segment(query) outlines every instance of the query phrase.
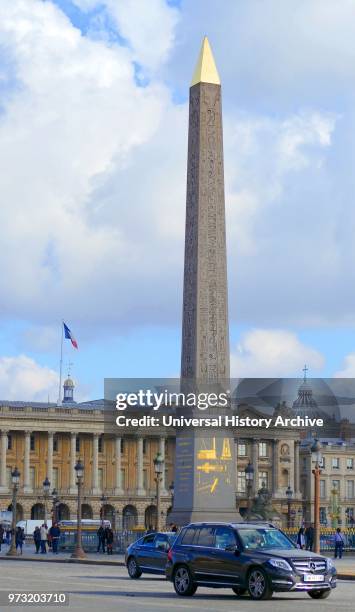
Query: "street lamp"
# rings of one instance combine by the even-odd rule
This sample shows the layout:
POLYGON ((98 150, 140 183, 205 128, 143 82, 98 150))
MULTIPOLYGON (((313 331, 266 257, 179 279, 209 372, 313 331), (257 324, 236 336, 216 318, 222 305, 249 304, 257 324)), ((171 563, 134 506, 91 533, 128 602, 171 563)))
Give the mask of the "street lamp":
POLYGON ((318 439, 315 438, 311 448, 312 460, 314 464, 314 469, 311 471, 314 475, 314 551, 319 554, 320 552, 320 482, 321 466, 322 458, 321 451, 322 447, 318 439))
POLYGON ((56 524, 58 519, 57 514, 57 506, 59 502, 58 494, 56 489, 54 488, 52 491, 52 502, 53 504, 52 509, 53 525, 55 522, 56 524))
POLYGON ((76 475, 77 479, 78 493, 77 518, 77 539, 75 548, 71 556, 73 558, 86 558, 86 555, 82 547, 82 532, 81 515, 82 507, 82 487, 84 472, 84 466, 80 458, 79 458, 75 466, 76 475))
POLYGON ((248 505, 247 512, 247 520, 250 520, 251 512, 251 507, 252 499, 251 499, 254 477, 254 470, 253 465, 249 462, 245 469, 246 488, 247 490, 247 501, 248 505))
POLYGON ((16 467, 11 471, 11 476, 13 488, 12 495, 12 532, 11 543, 8 551, 7 552, 7 556, 16 556, 16 516, 17 512, 16 508, 17 502, 17 494, 19 485, 20 477, 20 473, 16 467))
POLYGON ((159 451, 153 461, 156 478, 155 477, 156 487, 157 508, 156 515, 156 532, 160 531, 161 515, 161 488, 162 476, 164 468, 164 459, 159 451))
POLYGON ((47 476, 43 482, 44 502, 44 524, 48 523, 47 522, 47 500, 49 495, 50 487, 50 482, 47 476))
POLYGON ((105 519, 104 507, 106 503, 108 498, 103 494, 102 495, 100 499, 101 504, 100 515, 100 516, 102 523, 105 519))
POLYGON ((291 526, 291 501, 293 496, 293 492, 289 484, 286 490, 287 504, 287 527, 290 528, 291 526))

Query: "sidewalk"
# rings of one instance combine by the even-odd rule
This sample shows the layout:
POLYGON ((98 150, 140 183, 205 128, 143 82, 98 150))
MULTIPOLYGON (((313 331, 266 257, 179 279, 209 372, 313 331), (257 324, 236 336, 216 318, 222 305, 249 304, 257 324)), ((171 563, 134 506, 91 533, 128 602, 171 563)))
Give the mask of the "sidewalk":
MULTIPOLYGON (((0 560, 23 561, 31 561, 57 563, 72 563, 96 565, 106 565, 119 567, 124 565, 124 554, 117 554, 109 555, 101 553, 87 553, 87 559, 71 559, 71 552, 59 552, 56 556, 50 551, 45 554, 35 554, 33 550, 33 545, 26 544, 23 550, 23 554, 16 557, 6 557, 7 545, 2 545, 2 549, 0 552, 0 560)), ((355 580, 355 555, 348 555, 339 560, 333 560, 337 569, 339 579, 350 580, 355 580)), ((331 556, 329 553, 324 556, 331 556)))

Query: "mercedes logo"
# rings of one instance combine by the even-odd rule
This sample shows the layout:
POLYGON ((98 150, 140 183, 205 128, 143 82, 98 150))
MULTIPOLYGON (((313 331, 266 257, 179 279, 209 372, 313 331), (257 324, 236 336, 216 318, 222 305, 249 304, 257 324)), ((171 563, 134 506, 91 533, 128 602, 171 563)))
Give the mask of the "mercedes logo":
POLYGON ((309 565, 310 569, 314 570, 316 569, 316 565, 315 562, 310 562, 309 565))

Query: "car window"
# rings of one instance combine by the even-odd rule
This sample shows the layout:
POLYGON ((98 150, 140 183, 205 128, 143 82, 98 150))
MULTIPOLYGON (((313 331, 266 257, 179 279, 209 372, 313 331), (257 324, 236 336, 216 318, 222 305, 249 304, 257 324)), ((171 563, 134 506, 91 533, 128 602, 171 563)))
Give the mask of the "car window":
POLYGON ((244 528, 239 530, 239 534, 243 544, 246 549, 274 548, 277 549, 291 549, 295 547, 291 541, 280 531, 276 529, 255 528, 245 529, 244 528))
POLYGON ((195 528, 187 528, 185 532, 182 537, 181 544, 185 545, 188 544, 192 544, 196 530, 195 528))
POLYGON ((230 546, 236 546, 237 543, 235 534, 232 529, 225 527, 217 527, 215 533, 215 548, 225 549, 230 546))
POLYGON ((168 540, 167 536, 163 535, 157 535, 155 540, 154 543, 154 548, 158 548, 162 546, 166 547, 168 544, 168 540))
POLYGON ((199 546, 208 546, 210 547, 214 545, 214 528, 212 527, 201 527, 197 539, 197 541, 193 543, 199 546))
POLYGON ((152 546, 156 535, 154 532, 153 534, 149 534, 143 538, 143 540, 142 545, 147 546, 152 546))

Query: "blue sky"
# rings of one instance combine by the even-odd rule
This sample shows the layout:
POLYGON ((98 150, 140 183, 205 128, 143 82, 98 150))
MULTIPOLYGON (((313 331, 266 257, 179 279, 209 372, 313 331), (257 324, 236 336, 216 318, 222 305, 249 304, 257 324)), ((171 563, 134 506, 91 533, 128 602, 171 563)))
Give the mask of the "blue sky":
POLYGON ((1 269, 0 395, 5 399, 56 399, 61 321, 63 317, 78 340, 79 352, 66 343, 64 362, 72 361, 78 399, 102 397, 104 376, 177 376, 179 372, 187 138, 188 88, 203 35, 208 34, 222 80, 223 94, 226 199, 232 375, 237 376, 299 376, 306 361, 313 376, 355 376, 354 192, 355 132, 355 8, 352 1, 300 0, 297 4, 252 0, 183 0, 179 1, 109 0, 15 0, 0 6, 0 88, 2 96, 0 120, 2 258, 1 269))

